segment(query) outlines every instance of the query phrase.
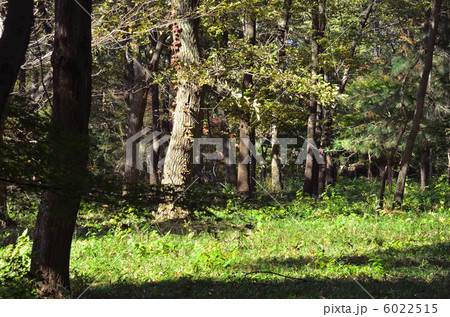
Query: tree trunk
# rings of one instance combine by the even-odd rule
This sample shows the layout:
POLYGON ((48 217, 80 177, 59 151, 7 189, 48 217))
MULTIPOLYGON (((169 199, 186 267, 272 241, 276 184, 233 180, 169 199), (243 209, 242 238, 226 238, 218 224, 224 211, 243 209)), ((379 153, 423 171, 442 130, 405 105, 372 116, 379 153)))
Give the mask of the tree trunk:
MULTIPOLYGON (((160 112, 159 83, 153 83, 150 88, 152 99, 152 128, 153 132, 162 130, 162 125, 160 112)), ((152 145, 153 154, 152 155, 153 160, 150 163, 149 170, 150 168, 149 183, 155 185, 160 183, 158 171, 158 163, 160 155, 160 137, 158 136, 153 140, 152 145)), ((167 35, 164 31, 158 37, 158 41, 156 42, 154 51, 150 58, 149 64, 148 68, 150 72, 154 73, 157 71, 160 58, 161 54, 167 35)))
POLYGON ((0 228, 3 228, 11 226, 15 224, 13 220, 9 217, 7 210, 7 184, 4 182, 0 181, 0 228))
POLYGON ((21 1, 8 1, 8 6, 7 15, 2 28, 3 30, 0 40, 0 124, 2 123, 2 119, 7 99, 14 86, 16 80, 21 66, 24 60, 30 37, 33 20, 33 0, 25 0, 21 1))
POLYGON ((425 191, 427 184, 428 186, 429 168, 429 153, 430 149, 425 137, 422 141, 421 148, 421 155, 420 168, 420 172, 421 192, 425 191))
POLYGON ((244 163, 244 160, 250 155, 250 151, 245 142, 250 140, 250 137, 248 125, 248 119, 241 118, 239 125, 240 136, 239 153, 238 175, 237 180, 237 190, 238 194, 242 197, 248 197, 250 194, 250 166, 248 163, 244 163))
MULTIPOLYGON (((172 134, 166 156, 162 184, 178 186, 181 190, 185 189, 189 184, 192 172, 192 152, 194 137, 194 132, 199 122, 198 120, 201 109, 201 85, 191 78, 187 78, 186 72, 190 71, 186 68, 190 66, 195 66, 200 64, 200 49, 198 37, 198 29, 199 19, 194 17, 194 13, 196 9, 198 2, 194 0, 177 0, 174 2, 175 14, 182 19, 174 25, 174 46, 179 43, 176 53, 177 57, 182 63, 182 65, 176 65, 179 70, 179 76, 183 75, 183 79, 178 84, 178 88, 176 98, 176 105, 173 122, 172 134)), ((184 218, 190 214, 190 211, 180 206, 176 206, 175 203, 170 202, 159 205, 157 220, 169 219, 184 218)))
POLYGON ((52 116, 52 121, 54 128, 49 137, 51 143, 50 164, 51 173, 49 178, 50 188, 44 191, 36 221, 32 252, 34 256, 31 262, 31 273, 43 280, 43 289, 55 296, 60 296, 70 290, 69 269, 71 242, 81 197, 81 192, 84 187, 88 157, 88 125, 91 101, 91 74, 92 66, 91 43, 91 18, 85 11, 91 12, 92 0, 78 0, 79 4, 71 0, 58 0, 55 6, 55 17, 56 21, 54 45, 52 60, 54 81, 59 84, 54 86, 54 100, 52 116))
POLYGON ((386 182, 388 174, 388 166, 383 164, 379 169, 381 181, 381 185, 379 197, 380 203, 380 208, 383 209, 384 205, 385 192, 386 182))
MULTIPOLYGON (((240 138, 239 155, 238 178, 238 184, 237 191, 240 196, 245 197, 249 197, 251 194, 250 165, 242 162, 250 155, 249 149, 245 144, 246 141, 250 142, 249 124, 250 118, 249 109, 245 109, 240 121, 240 138)), ((256 42, 256 21, 250 8, 246 8, 244 16, 244 36, 247 42, 253 46, 256 42)), ((246 72, 243 77, 243 83, 242 87, 244 96, 246 91, 250 91, 253 81, 253 76, 246 72)), ((243 102, 244 98, 242 98, 243 102)))
MULTIPOLYGON (((130 113, 128 121, 127 135, 127 139, 131 138, 143 128, 143 119, 147 102, 147 98, 149 89, 149 80, 147 72, 142 63, 138 53, 132 53, 132 49, 127 46, 126 55, 126 87, 125 101, 130 108, 130 113)), ((131 165, 129 164, 125 165, 124 180, 125 184, 138 183, 139 171, 136 166, 136 157, 141 154, 136 152, 137 146, 132 146, 132 156, 131 165)))
MULTIPOLYGON (((150 88, 152 97, 152 131, 161 131, 160 120, 160 114, 159 91, 159 86, 157 83, 153 83, 150 88)), ((155 185, 159 184, 158 169, 158 165, 160 150, 160 138, 154 138, 152 144, 151 143, 153 153, 149 168, 150 169, 149 182, 150 184, 155 185)))
MULTIPOLYGON (((320 1, 314 4, 312 10, 312 21, 311 50, 312 61, 311 66, 312 73, 316 75, 320 73, 319 66, 320 54, 322 50, 319 42, 323 37, 323 33, 325 26, 325 6, 324 1, 320 1)), ((308 144, 307 149, 307 153, 305 167, 305 172, 303 192, 312 195, 318 193, 319 177, 319 166, 315 160, 312 151, 312 147, 308 144)), ((322 112, 322 108, 312 95, 310 99, 308 124, 307 129, 307 137, 315 140, 316 144, 320 147, 316 138, 318 137, 319 117, 322 112)), ((321 180, 325 180, 322 176, 321 180)))
MULTIPOLYGON (((283 14, 281 18, 278 22, 277 29, 277 38, 279 49, 279 63, 280 67, 284 69, 286 66, 286 52, 285 48, 289 26, 290 15, 292 0, 284 0, 284 10, 283 14)), ((271 170, 272 190, 279 191, 283 189, 283 186, 281 178, 280 155, 280 145, 276 143, 278 136, 278 129, 275 123, 272 127, 272 147, 271 170)), ((266 166, 264 166, 264 175, 265 177, 266 166)))
POLYGON ((411 129, 407 139, 406 146, 401 158, 400 171, 397 180, 397 184, 394 196, 394 202, 396 206, 401 207, 403 200, 405 186, 408 168, 412 155, 413 147, 420 128, 420 124, 423 114, 424 105, 428 83, 429 77, 431 71, 432 65, 434 48, 436 39, 440 16, 440 12, 442 0, 434 0, 433 5, 433 10, 431 28, 429 36, 425 61, 417 97, 416 108, 411 129))
POLYGON ((222 138, 224 147, 223 149, 223 153, 226 171, 226 177, 225 179, 226 183, 236 186, 237 182, 237 173, 235 159, 236 159, 234 143, 232 141, 229 136, 228 124, 226 118, 226 114, 224 110, 219 110, 220 130, 222 133, 222 138))
POLYGON ((274 191, 278 191, 282 190, 283 187, 281 181, 280 155, 280 145, 275 143, 277 142, 278 136, 278 131, 276 125, 272 125, 272 154, 271 167, 272 189, 274 191))
MULTIPOLYGON (((255 193, 256 187, 256 166, 257 162, 256 157, 256 152, 255 154, 251 156, 250 175, 250 195, 254 195, 252 194, 255 193)), ((254 146, 256 151, 256 132, 255 127, 252 127, 250 131, 250 141, 254 146)))

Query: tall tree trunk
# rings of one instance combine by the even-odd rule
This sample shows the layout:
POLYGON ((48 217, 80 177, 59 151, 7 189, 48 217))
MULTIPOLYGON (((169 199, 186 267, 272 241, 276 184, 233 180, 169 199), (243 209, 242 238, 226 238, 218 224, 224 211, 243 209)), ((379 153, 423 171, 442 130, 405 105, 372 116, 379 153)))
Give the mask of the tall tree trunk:
MULTIPOLYGON (((277 29, 277 40, 279 48, 279 63, 280 67, 284 69, 286 66, 286 52, 285 47, 289 26, 290 15, 292 0, 284 0, 284 10, 283 14, 281 18, 278 22, 277 29)), ((281 178, 280 155, 280 145, 276 143, 278 136, 278 127, 274 124, 271 131, 272 137, 272 149, 271 168, 272 190, 277 191, 282 190, 283 186, 281 178)), ((264 175, 266 169, 264 165, 264 175)))
POLYGON ((2 28, 3 30, 0 40, 0 124, 2 123, 2 119, 7 99, 14 86, 16 80, 21 66, 24 60, 30 37, 33 20, 33 0, 25 0, 21 1, 8 1, 8 6, 7 15, 2 28))
MULTIPOLYGON (((194 137, 194 132, 199 122, 199 117, 201 101, 201 92, 202 88, 199 83, 192 78, 187 77, 186 72, 189 72, 188 67, 195 66, 200 64, 200 49, 198 35, 199 18, 194 17, 198 2, 195 0, 175 0, 173 4, 176 16, 182 18, 174 27, 174 46, 180 42, 177 51, 177 57, 183 65, 177 65, 179 70, 179 76, 183 75, 183 79, 178 84, 172 134, 166 156, 162 184, 178 186, 181 189, 185 188, 190 180, 192 172, 192 152, 194 137)), ((160 205, 158 211, 157 217, 159 220, 168 219, 183 218, 189 215, 190 211, 180 206, 176 206, 175 203, 169 202, 160 205)))
POLYGON ((434 0, 433 5, 432 21, 427 47, 425 62, 420 82, 417 98, 416 107, 414 115, 412 127, 408 136, 405 149, 402 155, 400 166, 400 171, 397 180, 397 184, 394 196, 394 202, 396 206, 401 207, 403 200, 405 186, 408 168, 412 155, 413 147, 420 128, 420 124, 423 114, 424 105, 428 83, 429 77, 431 71, 432 65, 434 48, 438 29, 442 0, 434 0))
POLYGON ((271 167, 272 189, 274 191, 278 191, 282 190, 283 186, 281 180, 280 156, 280 145, 275 143, 277 142, 278 136, 277 126, 273 124, 272 129, 272 154, 271 167))
MULTIPOLYGON (((238 168, 238 184, 237 191, 240 196, 247 197, 251 195, 250 169, 250 165, 243 162, 250 154, 249 148, 246 146, 245 142, 250 142, 249 122, 250 118, 249 109, 245 109, 244 113, 241 117, 239 125, 240 129, 239 163, 238 168)), ((250 8, 246 8, 244 15, 244 36, 247 42, 253 46, 256 42, 256 21, 250 8)), ((243 85, 242 83, 243 94, 251 88, 253 81, 253 76, 246 72, 243 77, 243 85)))
MULTIPOLYGON (((314 4, 312 10, 312 15, 311 55, 312 59, 311 68, 313 74, 317 76, 320 72, 319 63, 322 49, 319 43, 323 36, 323 32, 325 28, 325 0, 321 0, 314 4)), ((312 195, 318 193, 319 177, 319 166, 315 160, 312 151, 312 147, 308 144, 307 149, 307 153, 305 167, 305 172, 303 192, 312 195)), ((308 124, 307 129, 307 137, 315 140, 316 144, 320 147, 319 143, 317 141, 318 133, 320 129, 318 129, 320 122, 319 120, 322 112, 322 108, 312 95, 310 99, 308 124)), ((322 176, 321 180, 325 180, 322 176)))
MULTIPOLYGON (((162 125, 160 112, 159 83, 153 83, 150 88, 152 99, 152 128, 153 132, 162 130, 162 125)), ((160 153, 160 138, 159 136, 154 139, 152 143, 153 159, 150 163, 149 170, 150 168, 149 183, 154 185, 159 184, 158 164, 160 153)), ((159 36, 153 53, 150 59, 148 68, 150 72, 154 73, 157 71, 160 58, 161 54, 167 35, 164 31, 159 36)))
POLYGON ((52 60, 54 81, 59 84, 54 86, 54 100, 52 116, 52 121, 54 128, 49 137, 51 143, 49 183, 52 187, 44 191, 36 221, 32 252, 34 256, 31 262, 31 273, 43 280, 43 289, 58 297, 70 289, 69 267, 71 243, 82 191, 84 187, 88 157, 88 125, 91 101, 91 76, 92 66, 91 43, 91 20, 86 11, 91 12, 92 6, 92 0, 78 0, 79 3, 71 0, 57 0, 55 7, 55 17, 56 21, 54 45, 52 60))

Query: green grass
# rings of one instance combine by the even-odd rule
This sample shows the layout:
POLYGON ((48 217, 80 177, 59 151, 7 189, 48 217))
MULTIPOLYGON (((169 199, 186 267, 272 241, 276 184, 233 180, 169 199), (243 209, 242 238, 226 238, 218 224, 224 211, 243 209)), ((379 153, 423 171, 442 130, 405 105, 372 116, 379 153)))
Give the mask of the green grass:
MULTIPOLYGON (((285 207, 279 206, 262 194, 256 201, 238 202, 230 199, 223 205, 209 208, 207 212, 198 212, 196 219, 189 223, 177 222, 154 224, 149 218, 129 209, 114 213, 107 206, 84 205, 80 214, 72 247, 71 264, 72 296, 87 298, 363 298, 370 297, 362 287, 375 298, 449 298, 450 211, 442 193, 417 194, 409 198, 408 208, 401 212, 378 209, 369 188, 374 184, 348 182, 334 189, 320 202, 285 194, 276 197, 285 207), (411 210, 411 206, 426 206, 422 209, 411 210)), ((32 243, 23 236, 15 246, 10 244, 0 250, 0 297, 37 297, 31 282, 25 282, 26 265, 16 265, 17 274, 11 272, 15 259, 28 263, 24 256, 32 243)), ((410 196, 414 189, 410 187, 410 196)))
POLYGON ((111 231, 105 235, 76 240, 73 245, 71 265, 75 297, 93 282, 91 288, 82 296, 87 298, 122 297, 154 297, 173 298, 180 297, 255 298, 259 297, 282 298, 356 298, 369 296, 352 280, 357 279, 372 296, 380 298, 405 297, 411 298, 448 297, 449 293, 449 217, 448 213, 409 214, 374 216, 369 217, 353 215, 322 218, 296 219, 288 217, 281 219, 254 217, 248 216, 244 217, 232 216, 218 224, 205 224, 205 230, 193 230, 184 234, 158 233, 157 228, 149 227, 144 231, 124 230, 111 231))

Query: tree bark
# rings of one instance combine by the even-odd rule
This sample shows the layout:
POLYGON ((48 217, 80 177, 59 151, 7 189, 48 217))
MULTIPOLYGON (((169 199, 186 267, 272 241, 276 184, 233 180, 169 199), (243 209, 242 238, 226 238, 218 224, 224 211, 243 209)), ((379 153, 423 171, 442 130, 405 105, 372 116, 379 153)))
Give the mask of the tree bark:
POLYGON ((21 66, 24 61, 27 48, 29 43, 33 19, 33 0, 24 0, 22 1, 8 1, 8 6, 7 15, 3 25, 3 31, 0 40, 0 124, 2 123, 2 119, 7 99, 14 86, 16 80, 21 66))
MULTIPOLYGON (((174 47, 179 41, 180 45, 177 50, 177 57, 183 64, 182 66, 178 65, 179 75, 183 77, 178 84, 178 88, 176 98, 176 106, 174 114, 172 133, 165 161, 162 184, 165 185, 174 185, 181 189, 185 188, 190 180, 192 172, 192 152, 194 137, 194 132, 197 127, 199 120, 202 87, 192 78, 186 78, 187 67, 200 65, 200 49, 198 35, 198 29, 199 19, 194 17, 194 13, 197 7, 198 2, 194 0, 177 0, 174 2, 175 14, 181 19, 174 27, 174 47)), ((175 203, 169 202, 160 205, 158 210, 157 219, 162 220, 167 219, 186 218, 190 213, 190 211, 180 206, 176 206, 175 203)))
POLYGON ((31 262, 31 273, 41 279, 43 283, 43 290, 48 292, 55 296, 61 296, 70 291, 69 268, 71 242, 87 171, 86 167, 88 159, 88 125, 91 101, 91 78, 92 66, 91 43, 91 18, 85 11, 91 12, 92 6, 92 0, 78 0, 79 4, 71 0, 57 0, 55 7, 55 17, 56 21, 54 47, 52 59, 54 81, 59 84, 54 86, 54 100, 52 116, 53 130, 49 137, 51 143, 50 164, 51 172, 49 178, 50 188, 44 191, 38 213, 35 228, 32 252, 34 256, 31 262))
POLYGON ((431 25, 430 34, 428 40, 425 61, 418 92, 415 113, 413 119, 413 123, 409 134, 407 140, 405 149, 402 155, 400 166, 400 171, 397 180, 397 184, 394 196, 394 202, 396 206, 401 207, 403 200, 404 191, 409 164, 412 156, 413 147, 418 133, 420 129, 420 124, 423 114, 424 105, 427 89, 429 77, 431 71, 432 65, 434 48, 437 34, 440 17, 440 12, 442 0, 434 0, 433 5, 432 21, 431 25))

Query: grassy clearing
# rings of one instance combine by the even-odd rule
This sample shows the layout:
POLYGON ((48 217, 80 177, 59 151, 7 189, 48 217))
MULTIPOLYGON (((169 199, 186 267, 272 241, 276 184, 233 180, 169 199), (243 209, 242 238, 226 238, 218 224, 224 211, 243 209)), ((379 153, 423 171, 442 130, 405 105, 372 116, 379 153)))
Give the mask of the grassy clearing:
MULTIPOLYGON (((305 198, 282 195, 276 198, 285 206, 270 205, 267 200, 242 203, 230 200, 223 206, 210 207, 207 212, 197 213, 196 219, 189 223, 168 223, 156 224, 130 210, 113 213, 105 206, 84 206, 80 215, 73 244, 71 261, 72 297, 95 298, 359 298, 370 297, 354 280, 355 278, 374 298, 449 298, 450 242, 450 212, 447 199, 441 200, 448 192, 425 195, 410 199, 404 211, 377 210, 376 204, 365 184, 351 182, 333 190, 321 203, 305 198), (425 206, 413 211, 411 206, 425 206), (358 189, 363 194, 356 196, 358 189)), ((0 297, 38 297, 31 283, 24 278, 29 260, 30 241, 27 235, 23 235, 14 245, 10 244, 0 249, 0 297)))

